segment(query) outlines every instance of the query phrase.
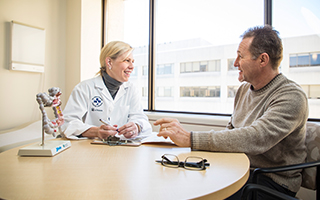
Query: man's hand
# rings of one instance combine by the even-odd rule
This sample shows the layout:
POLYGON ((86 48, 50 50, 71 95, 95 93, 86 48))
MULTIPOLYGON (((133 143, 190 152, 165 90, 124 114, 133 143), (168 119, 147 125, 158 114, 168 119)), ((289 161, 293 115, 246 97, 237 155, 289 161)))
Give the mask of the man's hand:
POLYGON ((187 131, 182 127, 180 123, 177 119, 167 118, 164 118, 160 119, 155 122, 154 123, 155 126, 160 125, 160 127, 159 132, 157 136, 161 136, 165 138, 170 137, 171 140, 177 145, 181 147, 191 147, 191 133, 187 131))

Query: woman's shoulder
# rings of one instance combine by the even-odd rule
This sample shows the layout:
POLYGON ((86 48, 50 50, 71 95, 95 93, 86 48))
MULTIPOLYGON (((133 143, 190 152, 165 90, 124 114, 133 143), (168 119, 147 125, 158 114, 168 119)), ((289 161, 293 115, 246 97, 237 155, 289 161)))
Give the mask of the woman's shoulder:
POLYGON ((130 88, 135 87, 133 83, 129 81, 126 82, 125 83, 124 81, 123 86, 128 88, 129 87, 130 88))
POLYGON ((99 83, 100 80, 101 82, 103 81, 98 79, 101 79, 101 76, 96 76, 98 77, 94 77, 89 79, 84 80, 77 84, 74 88, 74 90, 87 91, 89 89, 93 88, 97 85, 101 85, 99 83))
POLYGON ((126 91, 127 91, 131 93, 138 93, 138 89, 135 84, 129 81, 128 82, 124 82, 122 85, 126 91))
POLYGON ((77 86, 81 86, 79 87, 83 86, 94 85, 94 84, 100 82, 98 81, 102 81, 102 80, 101 76, 97 76, 89 79, 84 80, 77 84, 77 86))

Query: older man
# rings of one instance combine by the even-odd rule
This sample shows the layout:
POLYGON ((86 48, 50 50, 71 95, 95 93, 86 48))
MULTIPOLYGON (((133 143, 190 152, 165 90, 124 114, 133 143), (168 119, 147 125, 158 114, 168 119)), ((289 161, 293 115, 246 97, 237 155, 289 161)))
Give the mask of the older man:
MULTIPOLYGON (((161 125, 158 136, 169 137, 179 146, 190 147, 194 150, 219 151, 226 152, 243 152, 248 156, 252 168, 261 167, 271 167, 304 162, 306 155, 306 151, 304 143, 305 139, 306 123, 308 115, 308 104, 306 96, 304 92, 299 85, 285 77, 279 70, 283 50, 282 43, 277 31, 273 30, 269 25, 261 27, 256 27, 248 29, 242 36, 242 40, 238 47, 236 60, 233 65, 239 69, 239 81, 243 82, 236 93, 234 105, 234 111, 226 129, 221 131, 188 131, 182 128, 178 120, 174 119, 165 118, 157 120, 153 125, 161 125)), ((301 182, 301 175, 300 171, 293 171, 285 173, 274 173, 263 176, 259 183, 285 193, 294 197, 300 186, 301 182)), ((235 195, 233 199, 239 199, 235 195)))

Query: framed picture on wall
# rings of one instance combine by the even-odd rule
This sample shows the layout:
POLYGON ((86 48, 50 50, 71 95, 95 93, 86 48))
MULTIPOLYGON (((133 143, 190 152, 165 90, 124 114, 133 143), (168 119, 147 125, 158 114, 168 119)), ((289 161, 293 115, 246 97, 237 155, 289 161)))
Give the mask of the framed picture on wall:
POLYGON ((11 55, 10 70, 26 71, 31 72, 40 72, 40 73, 44 72, 45 56, 45 29, 14 21, 11 21, 11 55))

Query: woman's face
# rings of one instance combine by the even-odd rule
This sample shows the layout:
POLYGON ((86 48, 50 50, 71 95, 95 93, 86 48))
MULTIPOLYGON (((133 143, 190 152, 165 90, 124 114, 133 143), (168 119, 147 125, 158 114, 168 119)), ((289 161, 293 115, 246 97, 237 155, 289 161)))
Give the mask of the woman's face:
POLYGON ((120 82, 127 82, 129 79, 130 75, 132 72, 134 68, 133 64, 134 62, 132 51, 128 56, 128 52, 126 52, 122 54, 115 59, 112 59, 109 57, 106 58, 107 67, 106 68, 108 75, 114 79, 120 82))

